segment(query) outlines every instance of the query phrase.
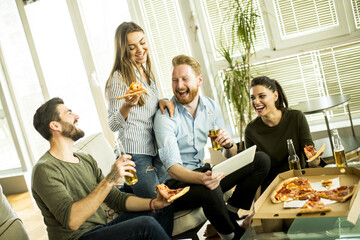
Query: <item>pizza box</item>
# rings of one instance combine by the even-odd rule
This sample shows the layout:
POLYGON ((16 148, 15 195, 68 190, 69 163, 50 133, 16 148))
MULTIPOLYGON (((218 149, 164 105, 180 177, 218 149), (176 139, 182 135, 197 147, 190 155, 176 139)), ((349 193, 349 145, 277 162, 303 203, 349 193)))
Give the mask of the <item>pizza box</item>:
POLYGON ((358 218, 360 211, 360 195, 359 191, 360 185, 359 181, 360 179, 360 170, 353 167, 339 168, 335 167, 333 168, 310 168, 299 170, 290 170, 279 174, 272 182, 255 203, 255 212, 254 219, 285 219, 304 218, 327 217, 340 217, 347 216, 347 220, 352 223, 355 224, 358 218), (333 179, 338 177, 340 181, 340 185, 352 185, 357 184, 354 194, 350 199, 342 203, 336 203, 328 205, 333 210, 329 212, 319 213, 303 214, 299 213, 299 209, 293 209, 283 208, 283 203, 274 204, 271 200, 271 194, 280 183, 284 180, 295 176, 298 177, 306 177, 311 183, 320 182, 322 180, 333 179))

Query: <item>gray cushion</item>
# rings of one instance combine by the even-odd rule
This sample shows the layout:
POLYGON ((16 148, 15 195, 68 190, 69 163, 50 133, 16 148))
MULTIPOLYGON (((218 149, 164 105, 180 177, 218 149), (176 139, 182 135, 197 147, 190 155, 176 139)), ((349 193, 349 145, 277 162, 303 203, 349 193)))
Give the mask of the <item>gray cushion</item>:
POLYGON ((11 206, 8 201, 6 197, 3 193, 1 185, 0 186, 0 225, 1 225, 9 219, 12 218, 17 217, 11 206))
POLYGON ((12 219, 8 219, 4 224, 0 225, 0 240, 30 240, 30 239, 26 231, 22 222, 19 218, 10 218, 12 219))
POLYGON ((109 173, 112 165, 115 161, 116 156, 115 155, 112 148, 104 136, 103 133, 97 133, 86 137, 76 142, 75 146, 75 150, 81 151, 85 152, 89 154, 96 160, 99 167, 102 171, 105 177, 108 173, 109 173))
POLYGON ((30 239, 21 221, 16 215, 7 199, 3 193, 1 185, 0 186, 0 240, 28 240, 30 239))

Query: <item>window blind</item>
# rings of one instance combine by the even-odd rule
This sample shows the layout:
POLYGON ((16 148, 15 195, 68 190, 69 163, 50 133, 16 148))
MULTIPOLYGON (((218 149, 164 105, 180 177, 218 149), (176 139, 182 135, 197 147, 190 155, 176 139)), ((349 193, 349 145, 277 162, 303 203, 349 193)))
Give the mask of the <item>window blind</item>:
MULTIPOLYGON (((265 75, 277 80, 282 86, 288 99, 290 106, 295 105, 299 102, 322 96, 329 95, 343 94, 351 96, 350 107, 352 113, 360 113, 360 93, 358 90, 360 79, 360 41, 354 42, 323 49, 303 53, 254 64, 254 76, 265 75)), ((337 108, 329 113, 334 117, 346 114, 346 108, 337 108)), ((307 116, 309 121, 323 119, 323 114, 316 114, 307 116)))
POLYGON ((360 0, 352 0, 351 3, 354 16, 356 27, 356 28, 360 28, 360 0))
POLYGON ((302 1, 294 0, 273 0, 274 10, 275 8, 276 17, 280 30, 282 39, 286 39, 295 37, 320 31, 328 28, 332 28, 338 26, 338 19, 335 7, 334 0, 323 0, 319 1, 311 0, 302 1))
MULTIPOLYGON (((230 41, 232 41, 231 35, 233 34, 232 25, 233 20, 232 17, 234 9, 231 6, 231 1, 227 0, 202 0, 201 3, 203 14, 207 18, 203 21, 207 24, 207 28, 210 36, 213 54, 217 60, 223 59, 218 51, 221 46, 221 42, 225 47, 229 46, 230 41)), ((260 7, 258 0, 254 0, 255 11, 258 15, 255 32, 256 36, 255 45, 255 50, 258 51, 264 49, 269 48, 268 40, 265 29, 260 7)), ((239 56, 243 51, 242 47, 236 38, 234 56, 239 56)))
POLYGON ((158 81, 165 97, 170 97, 173 95, 171 83, 171 59, 177 55, 182 54, 191 55, 190 50, 182 20, 179 6, 177 1, 155 0, 141 0, 139 1, 146 26, 146 33, 145 33, 151 47, 152 52, 157 54, 151 57, 152 63, 155 67, 154 69, 158 77, 158 81))

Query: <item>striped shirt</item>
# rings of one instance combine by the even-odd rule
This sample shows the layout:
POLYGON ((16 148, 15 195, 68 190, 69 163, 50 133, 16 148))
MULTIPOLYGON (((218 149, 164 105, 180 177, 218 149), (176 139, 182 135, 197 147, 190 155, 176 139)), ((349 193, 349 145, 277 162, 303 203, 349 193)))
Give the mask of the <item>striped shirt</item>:
POLYGON ((112 77, 112 84, 106 89, 109 100, 108 111, 108 122, 110 129, 114 132, 118 132, 118 140, 120 140, 126 152, 132 154, 141 154, 154 156, 157 154, 157 150, 153 128, 153 119, 158 108, 159 92, 153 80, 150 79, 150 86, 146 81, 141 79, 139 73, 136 68, 136 75, 137 81, 142 83, 143 87, 148 90, 147 94, 143 94, 146 102, 144 106, 141 107, 137 106, 132 107, 126 121, 120 112, 120 108, 126 99, 116 100, 117 97, 125 94, 128 88, 121 75, 117 72, 114 73, 112 77))

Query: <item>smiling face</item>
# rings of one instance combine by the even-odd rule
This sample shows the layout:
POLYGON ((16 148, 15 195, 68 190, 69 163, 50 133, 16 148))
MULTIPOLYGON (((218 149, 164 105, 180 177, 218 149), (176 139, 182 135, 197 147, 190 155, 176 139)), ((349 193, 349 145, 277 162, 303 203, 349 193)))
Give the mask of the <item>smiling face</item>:
POLYGON ((182 104, 188 104, 192 102, 196 97, 198 94, 199 87, 202 85, 202 76, 200 73, 197 77, 196 75, 192 68, 188 65, 184 64, 180 65, 178 65, 173 68, 172 77, 172 86, 174 95, 178 102, 182 104))
POLYGON ((61 134, 65 137, 71 138, 74 141, 76 141, 84 136, 84 132, 80 129, 76 127, 78 123, 79 116, 75 114, 69 109, 63 105, 58 105, 57 109, 59 113, 61 128, 62 128, 61 134))
POLYGON ((278 98, 278 92, 276 91, 274 92, 266 87, 262 85, 256 85, 250 89, 250 93, 251 97, 252 105, 254 108, 258 115, 258 116, 263 117, 276 111, 278 111, 276 107, 275 108, 275 103, 278 98))
POLYGON ((129 51, 131 55, 132 59, 136 64, 140 66, 142 64, 146 62, 148 53, 148 46, 145 37, 144 33, 140 31, 135 31, 137 32, 132 32, 127 34, 127 39, 129 51))

